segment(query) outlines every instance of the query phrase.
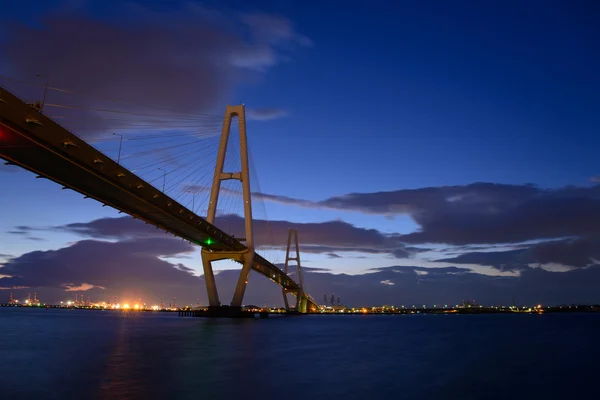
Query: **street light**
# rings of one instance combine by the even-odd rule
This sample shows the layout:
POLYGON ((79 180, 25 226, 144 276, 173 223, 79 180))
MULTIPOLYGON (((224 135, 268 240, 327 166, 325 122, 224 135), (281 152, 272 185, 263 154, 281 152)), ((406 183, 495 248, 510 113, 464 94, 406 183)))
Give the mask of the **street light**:
POLYGON ((117 135, 120 136, 120 144, 118 156, 118 164, 120 163, 120 159, 122 146, 123 138, 123 134, 113 133, 113 135, 117 135))
POLYGON ((163 184, 162 191, 164 194, 165 190, 166 174, 166 169, 165 169, 161 167, 159 167, 158 170, 163 170, 164 174, 163 172, 163 184))
POLYGON ((36 76, 46 78, 44 93, 42 102, 40 108, 40 112, 44 113, 43 112, 43 110, 47 94, 47 91, 49 83, 49 77, 38 73, 36 76))

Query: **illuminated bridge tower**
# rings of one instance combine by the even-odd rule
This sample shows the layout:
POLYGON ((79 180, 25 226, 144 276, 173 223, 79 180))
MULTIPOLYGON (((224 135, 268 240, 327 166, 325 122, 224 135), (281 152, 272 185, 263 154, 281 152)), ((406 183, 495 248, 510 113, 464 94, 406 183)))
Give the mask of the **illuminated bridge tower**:
POLYGON ((241 251, 228 250, 222 251, 203 248, 201 254, 210 307, 217 307, 221 305, 219 299, 212 266, 213 261, 228 259, 240 262, 243 265, 231 303, 231 307, 241 307, 250 271, 254 261, 255 248, 254 250, 251 198, 246 130, 245 109, 244 105, 227 106, 223 125, 208 209, 207 220, 210 224, 214 224, 215 220, 220 189, 222 181, 232 179, 241 181, 243 194, 246 249, 241 251), (238 117, 240 144, 241 171, 233 172, 223 172, 224 164, 230 131, 231 124, 233 117, 238 117))
POLYGON ((287 293, 292 293, 296 295, 296 312, 306 313, 307 303, 306 295, 304 296, 300 257, 299 245, 297 229, 290 229, 288 233, 288 238, 286 256, 284 268, 285 275, 288 275, 289 261, 295 261, 297 265, 297 281, 299 289, 293 292, 285 287, 282 290, 286 310, 289 310, 289 305, 287 297, 287 293), (295 251, 295 256, 291 257, 290 253, 292 241, 292 236, 294 237, 295 251))

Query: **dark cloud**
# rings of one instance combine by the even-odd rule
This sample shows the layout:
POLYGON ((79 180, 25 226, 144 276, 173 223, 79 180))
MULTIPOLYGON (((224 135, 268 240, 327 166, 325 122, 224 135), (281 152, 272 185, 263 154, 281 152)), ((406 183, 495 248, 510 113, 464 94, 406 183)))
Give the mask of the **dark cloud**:
POLYGON ((327 253, 327 256, 330 258, 336 259, 337 258, 342 258, 342 257, 335 253, 329 252, 331 253, 327 253))
POLYGON ((96 286, 109 287, 125 289, 135 287, 146 287, 159 286, 162 282, 181 283, 185 279, 193 278, 186 272, 179 271, 170 264, 157 257, 190 252, 194 250, 193 246, 176 239, 147 238, 125 241, 116 243, 85 240, 58 250, 32 252, 9 260, 0 271, 12 278, 2 278, 0 286, 25 286, 59 288, 66 284, 75 285, 86 283, 96 286))
POLYGON ((600 236, 589 236, 591 237, 576 238, 547 242, 534 246, 530 250, 535 263, 545 264, 548 263, 556 263, 568 266, 577 267, 583 267, 600 262, 600 236))
POLYGON ((580 268, 595 264, 600 261, 600 237, 596 236, 573 238, 558 240, 554 240, 531 245, 527 248, 505 251, 469 252, 450 258, 439 259, 438 262, 487 265, 492 266, 502 271, 521 270, 529 269, 530 264, 558 264, 575 268, 580 268))
POLYGON ((410 266, 392 266, 388 267, 381 267, 371 268, 370 271, 381 272, 388 272, 390 271, 396 273, 415 273, 415 271, 425 272, 428 274, 448 274, 469 273, 473 272, 469 269, 456 267, 447 267, 433 268, 410 266))
POLYGON ((29 226, 19 225, 21 226, 16 226, 15 225, 14 230, 7 232, 7 233, 19 235, 26 235, 31 233, 31 232, 37 230, 34 228, 29 226))
POLYGON ((55 227, 52 229, 65 231, 83 236, 102 239, 121 239, 151 237, 164 237, 169 235, 163 231, 159 230, 152 226, 130 217, 122 217, 120 218, 103 218, 84 223, 74 223, 55 227))
POLYGON ((451 255, 462 254, 466 252, 489 251, 493 250, 506 249, 514 250, 519 249, 526 249, 531 246, 523 242, 522 244, 501 244, 493 245, 489 244, 483 245, 471 245, 455 246, 439 249, 438 251, 447 255, 451 255))
MULTIPOLYGON (((288 230, 294 228, 298 229, 299 239, 301 252, 310 253, 317 253, 360 252, 374 254, 391 254, 398 258, 406 258, 412 254, 404 249, 404 245, 396 238, 384 234, 374 229, 359 228, 342 221, 333 221, 318 223, 300 223, 285 221, 276 221, 254 220, 255 243, 260 247, 269 248, 283 248, 287 243, 288 230)), ((229 231, 237 237, 245 237, 243 218, 236 215, 224 215, 216 218, 215 224, 225 231, 229 231)))
POLYGON ((278 108, 264 108, 260 109, 246 109, 246 115, 249 119, 262 121, 266 121, 280 118, 285 117, 289 115, 288 111, 278 108))
MULTIPOLYGON (((390 254, 398 258, 405 258, 411 256, 414 252, 404 248, 403 244, 396 238, 390 237, 376 230, 359 228, 342 221, 333 221, 321 223, 294 223, 286 221, 270 221, 255 219, 253 222, 256 246, 260 248, 273 248, 284 249, 287 244, 288 229, 294 228, 298 229, 301 252, 325 254, 340 252, 360 252, 372 254, 390 254)), ((50 228, 65 231, 88 237, 104 239, 120 239, 148 237, 165 237, 166 233, 129 217, 120 218, 104 218, 85 223, 76 223, 50 228)), ((237 237, 245 237, 243 217, 235 215, 223 215, 216 218, 215 225, 225 231, 237 237)))
POLYGON ((438 187, 370 193, 355 193, 314 202, 279 196, 261 194, 262 199, 306 207, 322 207, 386 215, 408 214, 420 225, 420 230, 400 237, 404 243, 443 243, 457 245, 478 244, 515 243, 530 240, 591 235, 600 230, 600 185, 587 188, 581 187, 568 187, 557 189, 541 189, 531 185, 511 185, 487 183, 475 183, 471 185, 438 187))
MULTIPOLYGON (((109 296, 117 296, 120 301, 141 299, 145 302, 157 304, 162 296, 169 302, 176 296, 178 304, 206 304, 204 278, 193 275, 188 267, 163 261, 160 257, 186 254, 200 249, 175 239, 153 238, 138 238, 115 242, 85 240, 58 250, 32 252, 10 260, 0 270, 0 282, 0 289, 11 289, 16 298, 25 297, 27 292, 36 291, 43 301, 56 302, 70 298, 73 292, 83 293, 93 300, 102 300, 109 296)), ((352 306, 383 304, 399 305, 454 304, 464 299, 473 299, 484 304, 511 304, 513 297, 517 304, 597 303, 600 299, 597 288, 600 277, 600 265, 565 272, 550 272, 539 269, 523 269, 517 277, 502 277, 481 275, 464 268, 433 268, 398 266, 374 269, 363 275, 334 274, 321 268, 303 268, 305 289, 319 301, 323 294, 340 296, 342 303, 352 306)), ((245 303, 263 305, 282 305, 282 297, 280 288, 260 275, 251 273, 245 303)), ((239 275, 238 269, 218 272, 216 278, 222 303, 229 303, 239 275)))
POLYGON ((6 232, 9 234, 22 236, 29 240, 34 241, 43 241, 48 240, 43 238, 34 236, 30 236, 36 229, 31 227, 25 226, 16 226, 14 230, 8 231, 6 232))
MULTIPOLYGON (((406 247, 405 250, 411 253, 422 253, 434 250, 430 248, 418 247, 406 247)), ((400 236, 397 236, 395 237, 400 238, 400 236)))
POLYGON ((596 183, 600 183, 600 175, 596 175, 598 176, 593 176, 590 178, 591 182, 596 183))
POLYGON ((600 199, 592 197, 535 196, 524 202, 510 206, 489 209, 475 205, 471 208, 457 209, 451 207, 414 214, 413 218, 421 225, 421 231, 403 236, 404 241, 414 243, 432 242, 456 244, 481 243, 496 243, 519 242, 536 239, 547 239, 592 234, 600 230, 600 199))
MULTIPOLYGON (((10 260, 0 267, 0 289, 11 290, 16 298, 25 297, 27 292, 37 291, 39 298, 46 302, 56 303, 71 298, 73 292, 83 293, 94 301, 98 301, 115 296, 121 301, 136 301, 140 297, 144 302, 157 304, 163 296, 168 304, 174 296, 179 304, 207 304, 205 283, 202 276, 195 276, 192 269, 185 265, 169 263, 161 258, 199 252, 200 248, 176 239, 146 237, 113 242, 93 240, 84 240, 67 247, 56 250, 31 252, 10 260)), ((249 285, 246 296, 247 302, 264 305, 282 302, 281 289, 271 281, 253 272, 249 280, 249 285)), ((221 299, 224 304, 230 303, 239 275, 239 270, 218 271, 216 278, 221 299)), ((326 270, 305 268, 306 272, 326 270)))
POLYGON ((483 304, 511 304, 513 297, 517 304, 530 304, 597 303, 600 299, 597 282, 600 277, 600 265, 590 268, 565 272, 550 272, 539 269, 529 269, 522 272, 519 277, 505 277, 489 276, 473 273, 461 268, 454 268, 392 267, 379 269, 371 273, 360 275, 331 274, 325 273, 316 274, 310 273, 305 274, 305 287, 318 301, 322 301, 323 294, 339 296, 343 304, 355 306, 378 304, 417 306, 437 304, 459 304, 463 299, 474 300, 483 304))
POLYGON ((11 231, 7 231, 8 234, 16 235, 20 235, 24 236, 29 234, 29 232, 17 230, 13 230, 11 231))
POLYGON ((528 264, 532 262, 529 250, 509 250, 511 251, 487 252, 470 252, 459 255, 456 257, 447 258, 436 260, 437 262, 441 262, 463 264, 468 264, 489 265, 501 271, 507 271, 522 270, 528 268, 528 264))
POLYGON ((213 113, 224 101, 244 75, 244 70, 263 71, 290 57, 291 52, 309 41, 296 32, 290 21, 283 17, 264 14, 224 14, 190 3, 158 11, 140 3, 131 2, 117 7, 109 7, 108 13, 100 19, 86 12, 85 7, 63 8, 45 16, 34 23, 21 24, 3 20, 7 38, 0 43, 0 58, 6 60, 4 73, 32 81, 34 85, 22 85, 13 80, 5 82, 27 100, 40 100, 47 80, 50 86, 46 103, 48 115, 56 117, 69 128, 80 133, 91 134, 137 120, 144 120, 153 127, 163 129, 193 124, 217 129, 223 118, 207 119, 207 113, 213 113), (129 114, 107 113, 98 109, 116 109, 129 114), (76 107, 56 108, 56 104, 76 107))

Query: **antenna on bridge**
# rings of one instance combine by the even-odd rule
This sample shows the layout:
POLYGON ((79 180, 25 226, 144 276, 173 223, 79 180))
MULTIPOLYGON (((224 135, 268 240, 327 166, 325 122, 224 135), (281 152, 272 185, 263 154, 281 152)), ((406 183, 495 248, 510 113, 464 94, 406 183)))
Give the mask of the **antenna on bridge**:
MULTIPOLYGON (((289 261, 296 261, 297 267, 297 281, 299 288, 296 292, 296 311, 304 313, 306 311, 307 301, 304 295, 301 268, 299 245, 297 229, 290 229, 288 233, 288 238, 286 256, 284 267, 284 271, 287 276, 288 273, 289 261), (294 237, 295 251, 295 257, 290 256, 290 251, 292 243, 292 236, 294 237)), ((284 287, 282 291, 286 310, 289 310, 289 305, 287 295, 290 291, 284 287)))
POLYGON ((201 254, 210 307, 216 307, 220 305, 214 274, 212 268, 212 261, 227 259, 235 260, 243 264, 242 268, 231 304, 232 307, 241 307, 250 271, 254 261, 254 250, 250 182, 245 113, 245 105, 231 106, 227 105, 226 109, 214 175, 206 221, 214 225, 216 215, 219 196, 222 181, 232 179, 239 180, 242 184, 244 208, 245 232, 246 249, 236 251, 226 250, 222 251, 203 248, 201 254), (235 172, 223 172, 231 124, 233 117, 237 117, 240 142, 241 171, 235 172))

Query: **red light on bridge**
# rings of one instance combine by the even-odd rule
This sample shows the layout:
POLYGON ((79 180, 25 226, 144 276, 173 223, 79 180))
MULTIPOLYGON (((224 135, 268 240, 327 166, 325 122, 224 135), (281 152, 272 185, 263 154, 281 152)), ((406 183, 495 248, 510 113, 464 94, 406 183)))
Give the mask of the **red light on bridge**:
POLYGON ((15 136, 13 132, 4 126, 0 125, 0 143, 13 142, 16 140, 15 136))
POLYGON ((0 142, 4 142, 8 141, 11 137, 10 131, 6 128, 4 126, 0 125, 0 142))

